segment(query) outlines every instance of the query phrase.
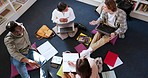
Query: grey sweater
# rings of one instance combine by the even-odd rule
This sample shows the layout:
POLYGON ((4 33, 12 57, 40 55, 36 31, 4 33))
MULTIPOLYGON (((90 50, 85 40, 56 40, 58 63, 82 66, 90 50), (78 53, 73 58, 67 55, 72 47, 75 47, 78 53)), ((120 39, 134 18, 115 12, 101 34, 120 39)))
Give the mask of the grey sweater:
POLYGON ((19 61, 26 56, 22 55, 24 54, 28 54, 29 49, 31 44, 30 43, 28 34, 25 28, 23 27, 25 26, 21 26, 24 28, 24 34, 23 32, 22 36, 17 37, 19 36, 15 36, 10 32, 5 36, 4 41, 5 44, 9 53, 11 56, 19 61))

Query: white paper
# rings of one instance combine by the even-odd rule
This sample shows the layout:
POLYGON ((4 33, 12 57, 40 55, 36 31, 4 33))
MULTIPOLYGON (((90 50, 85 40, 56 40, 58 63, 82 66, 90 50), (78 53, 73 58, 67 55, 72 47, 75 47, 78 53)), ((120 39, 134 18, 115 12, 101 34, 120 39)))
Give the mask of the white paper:
POLYGON ((102 72, 102 77, 105 78, 116 78, 115 72, 112 70, 113 71, 102 72))
POLYGON ((123 63, 119 57, 117 57, 117 59, 115 63, 114 67, 113 67, 109 65, 106 65, 111 69, 112 69, 122 64, 123 64, 123 63))
POLYGON ((50 61, 53 63, 57 64, 61 64, 62 60, 62 57, 57 56, 53 56, 52 60, 50 61))
POLYGON ((76 62, 79 57, 78 53, 63 53, 63 72, 76 72, 76 68, 72 66, 70 66, 68 65, 68 61, 73 62, 75 65, 76 63, 76 62))
POLYGON ((47 59, 45 60, 48 60, 56 54, 59 52, 48 42, 50 41, 47 41, 38 47, 37 48, 37 49, 41 54, 42 55, 47 59))

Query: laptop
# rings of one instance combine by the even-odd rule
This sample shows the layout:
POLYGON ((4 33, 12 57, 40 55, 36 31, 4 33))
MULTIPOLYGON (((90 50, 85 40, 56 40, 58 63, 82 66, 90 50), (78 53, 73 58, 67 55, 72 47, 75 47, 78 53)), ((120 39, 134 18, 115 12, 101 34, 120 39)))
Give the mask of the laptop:
POLYGON ((101 24, 97 27, 97 31, 98 31, 106 35, 109 35, 117 29, 112 27, 111 27, 105 24, 101 24))
POLYGON ((71 23, 63 24, 57 24, 58 30, 57 29, 58 33, 63 33, 74 32, 75 31, 74 26, 74 22, 69 22, 71 23))

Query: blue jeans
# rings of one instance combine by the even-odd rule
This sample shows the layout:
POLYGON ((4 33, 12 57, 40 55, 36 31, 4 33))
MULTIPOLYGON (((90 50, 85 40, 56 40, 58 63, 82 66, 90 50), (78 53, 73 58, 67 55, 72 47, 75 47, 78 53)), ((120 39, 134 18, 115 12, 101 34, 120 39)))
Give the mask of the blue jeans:
MULTIPOLYGON (((37 52, 33 50, 29 50, 29 53, 25 55, 26 57, 37 62, 38 62, 38 65, 39 63, 41 67, 40 68, 40 78, 48 78, 48 71, 46 69, 46 65, 44 64, 46 61, 44 57, 37 52)), ((12 63, 16 68, 18 72, 21 76, 23 78, 30 78, 30 77, 27 70, 26 65, 26 63, 22 62, 19 61, 14 58, 11 58, 11 61, 12 63)))

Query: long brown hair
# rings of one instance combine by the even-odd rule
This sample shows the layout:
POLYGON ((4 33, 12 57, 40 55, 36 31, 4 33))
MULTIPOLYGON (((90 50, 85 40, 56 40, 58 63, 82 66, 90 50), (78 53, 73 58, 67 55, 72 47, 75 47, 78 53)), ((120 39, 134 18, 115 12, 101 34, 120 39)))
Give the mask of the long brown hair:
POLYGON ((78 59, 76 63, 76 73, 80 75, 81 78, 90 78, 92 71, 92 70, 89 63, 87 58, 83 58, 85 59, 78 59))
POLYGON ((106 3, 107 8, 114 12, 118 9, 117 8, 116 4, 114 0, 105 0, 105 5, 106 3))

